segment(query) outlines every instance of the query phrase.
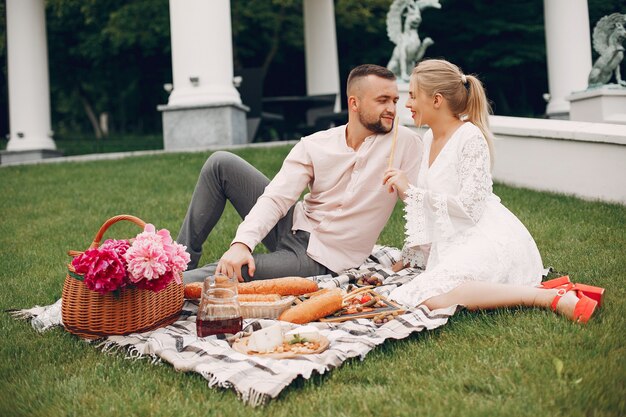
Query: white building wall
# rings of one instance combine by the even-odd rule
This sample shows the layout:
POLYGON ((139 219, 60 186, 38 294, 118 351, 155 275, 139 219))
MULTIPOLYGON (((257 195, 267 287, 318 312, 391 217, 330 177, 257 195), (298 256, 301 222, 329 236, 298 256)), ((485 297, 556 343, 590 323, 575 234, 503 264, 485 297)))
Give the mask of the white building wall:
POLYGON ((506 184, 544 191, 551 191, 574 195, 587 199, 595 199, 626 204, 626 126, 601 123, 578 122, 555 120, 491 116, 491 127, 496 137, 495 144, 495 162, 493 175, 495 180, 506 184))

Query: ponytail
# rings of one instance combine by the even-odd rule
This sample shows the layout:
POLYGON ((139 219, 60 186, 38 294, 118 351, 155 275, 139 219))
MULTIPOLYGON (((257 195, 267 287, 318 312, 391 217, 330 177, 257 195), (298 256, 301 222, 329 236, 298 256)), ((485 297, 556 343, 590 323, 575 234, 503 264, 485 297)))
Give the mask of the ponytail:
POLYGON ((479 79, 472 75, 463 75, 466 80, 468 98, 466 108, 464 112, 466 119, 471 122, 479 128, 485 137, 489 150, 491 166, 493 169, 494 157, 494 152, 493 135, 489 126, 489 116, 491 109, 487 99, 485 91, 483 86, 479 79))

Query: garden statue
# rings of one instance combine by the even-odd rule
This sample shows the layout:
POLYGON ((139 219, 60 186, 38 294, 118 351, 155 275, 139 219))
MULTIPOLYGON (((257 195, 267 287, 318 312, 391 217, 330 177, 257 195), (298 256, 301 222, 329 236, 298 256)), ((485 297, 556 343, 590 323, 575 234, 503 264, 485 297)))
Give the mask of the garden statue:
POLYGON ((400 80, 407 82, 414 67, 423 57, 427 48, 435 42, 429 36, 421 42, 417 30, 422 21, 421 10, 430 7, 440 9, 441 5, 438 0, 394 0, 390 7, 387 17, 387 33, 390 40, 396 45, 393 51, 392 56, 387 66, 400 80))
POLYGON ((620 70, 620 64, 624 57, 624 46, 622 45, 626 39, 626 30, 624 26, 626 23, 626 15, 618 13, 614 13, 600 19, 596 25, 593 32, 593 46, 596 52, 600 55, 594 64, 588 78, 588 87, 600 86, 608 83, 611 79, 614 71, 617 84, 626 88, 626 81, 622 80, 620 70))

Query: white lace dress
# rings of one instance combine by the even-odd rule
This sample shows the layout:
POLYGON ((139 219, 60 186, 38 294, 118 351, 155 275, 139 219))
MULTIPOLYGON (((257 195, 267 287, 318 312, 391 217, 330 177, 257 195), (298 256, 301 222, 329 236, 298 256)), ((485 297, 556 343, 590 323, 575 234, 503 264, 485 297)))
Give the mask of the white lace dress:
POLYGON ((390 298, 411 307, 418 305, 429 298, 448 292, 466 281, 483 281, 524 285, 537 285, 541 280, 543 269, 541 258, 534 240, 524 226, 500 201, 492 192, 492 184, 488 146, 480 130, 473 123, 466 122, 452 135, 431 166, 428 165, 432 135, 430 130, 425 134, 423 160, 416 185, 409 188, 405 201, 406 235, 403 257, 404 263, 416 267, 425 267, 425 271, 410 282, 391 291, 390 298))

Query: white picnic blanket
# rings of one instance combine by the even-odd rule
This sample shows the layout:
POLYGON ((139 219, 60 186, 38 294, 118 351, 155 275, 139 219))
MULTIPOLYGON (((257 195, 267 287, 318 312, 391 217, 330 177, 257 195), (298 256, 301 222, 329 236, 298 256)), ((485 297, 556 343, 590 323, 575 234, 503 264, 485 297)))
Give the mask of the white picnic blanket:
MULTIPOLYGON (((364 359, 368 352, 388 339, 402 339, 414 332, 434 329, 443 325, 458 310, 458 306, 432 311, 424 306, 420 306, 379 327, 370 320, 361 319, 338 323, 319 322, 313 323, 330 342, 329 348, 322 353, 302 356, 290 359, 276 359, 242 354, 232 349, 229 343, 237 337, 248 335, 253 331, 274 324, 275 320, 245 319, 243 331, 227 339, 222 335, 199 338, 196 334, 196 320, 197 303, 186 301, 180 319, 172 325, 149 332, 124 336, 110 336, 94 342, 104 351, 125 350, 127 355, 134 358, 149 357, 169 363, 178 371, 199 373, 208 381, 209 387, 233 388, 244 402, 253 406, 261 405, 271 398, 277 397, 283 389, 299 376, 309 379, 314 371, 322 374, 341 365, 347 359, 357 357, 364 359)), ((368 262, 357 269, 351 270, 337 277, 325 276, 311 277, 321 287, 345 287, 363 275, 376 275, 383 279, 383 285, 376 290, 384 295, 422 272, 418 269, 406 269, 394 274, 389 267, 400 257, 400 252, 394 248, 376 246, 368 262)), ((15 312, 16 317, 31 318, 33 327, 41 332, 53 326, 62 325, 61 314, 61 299, 54 304, 15 312)), ((286 328, 297 326, 289 323, 281 323, 286 328)))

